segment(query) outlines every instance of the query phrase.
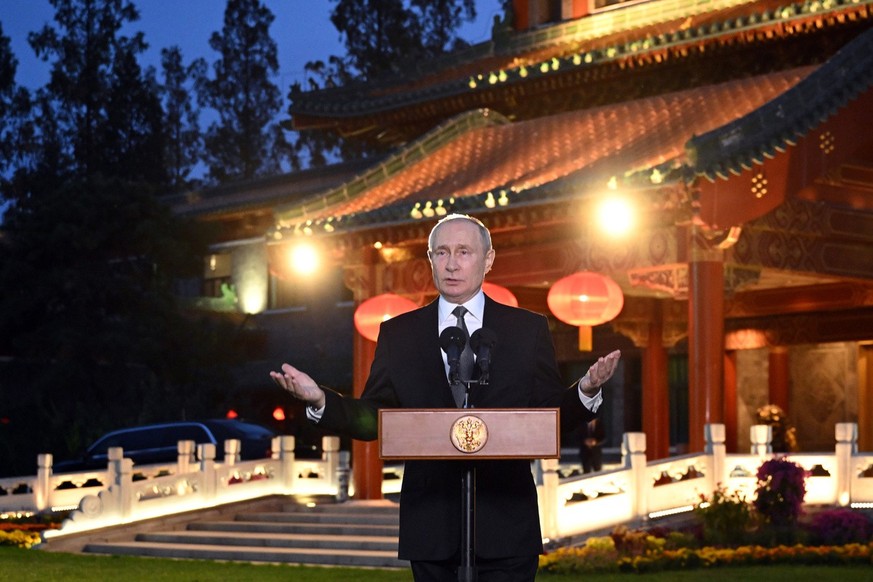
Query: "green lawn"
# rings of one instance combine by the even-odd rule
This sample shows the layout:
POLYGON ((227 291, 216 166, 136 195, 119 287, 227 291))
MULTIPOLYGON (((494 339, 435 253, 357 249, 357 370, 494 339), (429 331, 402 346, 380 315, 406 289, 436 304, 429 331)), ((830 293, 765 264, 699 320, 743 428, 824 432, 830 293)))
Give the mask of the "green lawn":
MULTIPOLYGON (((224 562, 68 554, 0 547, 0 571, 3 579, 19 582, 123 580, 127 581, 174 581, 199 582, 237 580, 251 581, 362 582, 408 582, 413 579, 408 571, 315 567, 291 565, 232 563, 224 562)), ((734 581, 753 582, 787 582, 837 580, 841 582, 860 582, 873 580, 873 565, 863 567, 783 566, 742 567, 647 574, 586 575, 577 577, 541 575, 538 580, 558 582, 577 580, 588 582, 676 582, 706 580, 706 582, 734 581)))
POLYGON ((117 580, 127 582, 148 582, 175 581, 198 582, 235 580, 249 582, 273 581, 342 582, 408 582, 412 580, 411 574, 404 570, 371 570, 344 568, 311 567, 292 565, 239 563, 198 560, 182 560, 120 556, 83 555, 4 547, 0 547, 0 579, 25 582, 117 580))

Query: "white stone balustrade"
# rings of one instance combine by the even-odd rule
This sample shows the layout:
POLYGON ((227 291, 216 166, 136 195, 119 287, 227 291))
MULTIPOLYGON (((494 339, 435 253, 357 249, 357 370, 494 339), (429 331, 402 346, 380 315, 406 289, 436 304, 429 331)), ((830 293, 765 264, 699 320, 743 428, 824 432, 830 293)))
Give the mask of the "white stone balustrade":
MULTIPOLYGON (((241 462, 238 441, 224 442, 225 461, 215 462, 215 445, 201 445, 195 448, 192 441, 180 441, 176 464, 133 466, 120 448, 109 449, 106 470, 57 475, 52 473, 52 454, 38 455, 36 476, 0 479, 0 512, 34 512, 76 508, 60 530, 45 534, 51 537, 271 495, 330 495, 342 500, 354 492, 354 483, 349 483, 349 452, 339 450, 339 437, 324 437, 322 459, 313 460, 294 459, 294 436, 275 437, 270 458, 241 462)), ((738 492, 751 501, 756 483, 755 474, 762 461, 772 457, 769 426, 752 426, 749 454, 726 454, 724 425, 714 424, 705 426, 705 452, 647 462, 645 433, 624 434, 621 466, 595 473, 562 478, 560 465, 554 460, 535 462, 543 537, 554 539, 640 522, 677 512, 687 511, 717 488, 738 492)), ((835 428, 835 452, 786 454, 811 473, 807 480, 806 504, 873 507, 873 453, 857 452, 858 426, 853 423, 838 423, 835 428)), ((385 482, 386 491, 395 492, 403 468, 386 468, 395 478, 385 482)))

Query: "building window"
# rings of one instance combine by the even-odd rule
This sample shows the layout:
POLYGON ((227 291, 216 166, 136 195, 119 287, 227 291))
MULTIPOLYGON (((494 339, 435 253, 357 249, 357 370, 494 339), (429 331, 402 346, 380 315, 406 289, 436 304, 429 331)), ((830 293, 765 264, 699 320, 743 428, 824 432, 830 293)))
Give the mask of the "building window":
POLYGON ((232 277, 231 268, 232 262, 230 254, 210 254, 206 258, 201 289, 201 297, 222 297, 222 285, 229 286, 232 284, 232 277))

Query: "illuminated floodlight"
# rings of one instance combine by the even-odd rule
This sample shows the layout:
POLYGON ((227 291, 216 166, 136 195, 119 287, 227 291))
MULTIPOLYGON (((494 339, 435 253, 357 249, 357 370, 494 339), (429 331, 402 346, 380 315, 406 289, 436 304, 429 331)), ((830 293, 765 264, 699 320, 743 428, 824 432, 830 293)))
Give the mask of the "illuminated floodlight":
POLYGON ((304 276, 313 274, 319 268, 319 257, 316 249, 311 243, 301 243, 296 245, 291 249, 289 258, 291 269, 296 273, 304 276))
POLYGON ((605 199, 597 206, 596 213, 597 224, 601 230, 612 236, 620 237, 629 233, 634 228, 634 210, 628 199, 617 197, 610 197, 605 199))

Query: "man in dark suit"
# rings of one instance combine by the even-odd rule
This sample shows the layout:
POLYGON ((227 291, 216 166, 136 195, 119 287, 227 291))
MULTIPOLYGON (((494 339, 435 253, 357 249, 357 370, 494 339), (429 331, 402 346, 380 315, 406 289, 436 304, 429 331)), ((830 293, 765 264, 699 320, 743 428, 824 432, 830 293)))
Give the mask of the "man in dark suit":
POLYGON ((595 418, 582 425, 581 429, 580 448, 580 459, 584 473, 596 472, 602 470, 602 446, 605 440, 605 432, 602 424, 599 418, 595 418))
MULTIPOLYGON (((377 439, 377 417, 379 408, 449 408, 461 405, 449 384, 447 356, 440 348, 439 335, 446 327, 461 326, 455 306, 464 305, 463 323, 470 335, 482 327, 492 330, 498 339, 490 367, 490 383, 472 388, 469 404, 478 408, 559 407, 562 434, 570 434, 583 422, 595 418, 603 397, 599 387, 614 373, 620 354, 616 351, 598 360, 580 380, 567 389, 560 378, 546 318, 542 315, 497 303, 483 294, 480 287, 496 256, 487 228, 478 220, 465 215, 450 215, 441 220, 430 233, 428 251, 439 299, 423 307, 383 322, 368 380, 360 399, 349 398, 320 386, 306 374, 288 364, 270 375, 280 386, 308 404, 307 415, 322 428, 364 440, 377 439)), ((484 461, 409 461, 405 464, 400 503, 400 558, 410 560, 415 580, 456 580, 461 553, 462 508, 462 479, 469 462, 476 468, 476 564, 479 581, 531 581, 535 576, 542 545, 536 490, 528 460, 484 461)))

